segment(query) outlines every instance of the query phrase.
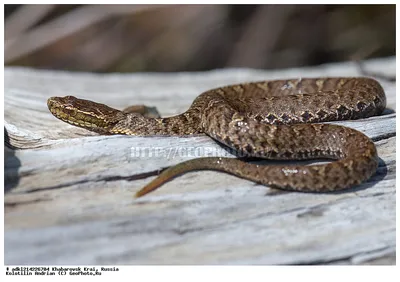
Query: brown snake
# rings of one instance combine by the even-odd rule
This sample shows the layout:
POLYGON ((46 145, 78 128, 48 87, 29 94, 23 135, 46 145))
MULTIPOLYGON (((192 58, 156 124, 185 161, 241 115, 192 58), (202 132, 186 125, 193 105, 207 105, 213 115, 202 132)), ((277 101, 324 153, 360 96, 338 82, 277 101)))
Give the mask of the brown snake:
POLYGON ((375 173, 378 165, 378 157, 374 143, 362 133, 354 129, 332 124, 316 124, 316 122, 364 118, 380 114, 385 109, 386 101, 384 90, 378 82, 369 78, 317 78, 313 79, 283 80, 266 81, 226 86, 207 91, 198 96, 187 111, 179 115, 166 118, 151 118, 139 113, 117 110, 102 104, 69 96, 49 98, 47 104, 53 115, 66 122, 102 134, 123 134, 139 136, 184 136, 204 133, 218 141, 246 155, 278 160, 293 160, 323 158, 335 159, 331 163, 315 165, 273 165, 269 166, 252 164, 237 159, 213 157, 201 158, 186 161, 165 170, 155 179, 139 191, 136 196, 140 197, 152 191, 178 175, 195 170, 214 170, 226 172, 259 183, 286 190, 310 192, 321 192, 341 190, 364 182, 375 173))

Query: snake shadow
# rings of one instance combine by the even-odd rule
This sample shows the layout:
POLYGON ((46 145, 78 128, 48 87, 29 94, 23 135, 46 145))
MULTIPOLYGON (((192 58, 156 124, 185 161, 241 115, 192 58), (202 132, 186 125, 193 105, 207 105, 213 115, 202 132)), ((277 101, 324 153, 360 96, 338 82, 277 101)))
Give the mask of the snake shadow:
MULTIPOLYGON (((215 140, 216 144, 217 143, 224 149, 235 156, 242 161, 255 164, 262 165, 305 165, 332 162, 332 160, 328 159, 321 159, 301 160, 297 161, 275 160, 270 160, 261 158, 251 157, 243 157, 238 151, 234 150, 230 147, 215 140)), ((299 193, 322 194, 337 194, 352 193, 370 188, 376 185, 380 181, 384 179, 388 175, 388 170, 387 165, 383 159, 379 157, 378 166, 376 173, 371 178, 364 182, 351 188, 338 191, 326 192, 297 192, 299 193)), ((254 183, 255 186, 260 185, 271 188, 266 195, 269 196, 273 196, 281 194, 292 193, 296 191, 286 190, 282 189, 271 186, 266 186, 262 184, 258 183, 254 183)))
POLYGON ((395 111, 393 109, 389 108, 385 108, 385 109, 381 115, 387 115, 395 113, 395 111))

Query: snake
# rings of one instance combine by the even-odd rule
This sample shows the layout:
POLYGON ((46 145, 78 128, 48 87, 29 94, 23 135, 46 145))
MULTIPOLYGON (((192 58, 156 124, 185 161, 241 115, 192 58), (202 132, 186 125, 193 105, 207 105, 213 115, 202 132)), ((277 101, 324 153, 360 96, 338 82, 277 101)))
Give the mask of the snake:
POLYGON ((71 96, 59 97, 50 97, 47 102, 50 112, 59 119, 70 124, 105 135, 120 134, 139 136, 180 136, 207 135, 222 145, 241 153, 241 156, 275 160, 291 160, 324 159, 331 161, 323 164, 286 164, 262 165, 249 162, 244 158, 210 157, 195 158, 179 163, 164 170, 153 180, 137 192, 135 196, 140 197, 155 190, 176 177, 191 171, 210 170, 223 172, 274 188, 291 191, 308 192, 327 192, 343 190, 358 185, 367 180, 376 173, 379 158, 373 141, 361 132, 345 126, 328 123, 332 121, 362 119, 381 114, 386 106, 386 97, 383 89, 379 82, 370 77, 319 77, 291 79, 269 80, 237 84, 220 87, 206 91, 197 96, 188 110, 181 114, 168 117, 152 117, 134 107, 129 110, 119 110, 103 104, 71 96))

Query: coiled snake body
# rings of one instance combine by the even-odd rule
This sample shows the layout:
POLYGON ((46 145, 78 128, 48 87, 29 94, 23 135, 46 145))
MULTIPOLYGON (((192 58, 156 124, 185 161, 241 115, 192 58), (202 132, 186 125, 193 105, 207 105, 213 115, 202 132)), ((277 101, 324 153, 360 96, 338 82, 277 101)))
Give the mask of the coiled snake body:
POLYGON ((164 118, 151 118, 139 113, 117 110, 102 104, 69 96, 49 98, 47 103, 50 110, 57 118, 83 128, 103 134, 123 134, 140 136, 159 135, 176 135, 181 136, 205 133, 216 140, 248 156, 255 156, 268 159, 289 160, 324 158, 335 159, 331 163, 319 165, 273 165, 269 166, 252 164, 237 159, 213 157, 201 158, 185 161, 162 172, 159 176, 138 192, 136 196, 143 196, 178 175, 195 170, 215 170, 225 172, 263 184, 287 190, 311 192, 323 192, 344 189, 365 181, 375 173, 378 165, 378 157, 374 143, 366 136, 360 132, 350 128, 331 124, 314 124, 318 122, 364 118, 380 114, 386 106, 386 99, 382 86, 376 81, 369 78, 317 78, 313 79, 283 80, 266 81, 234 85, 209 90, 198 96, 186 112, 176 116, 164 118))

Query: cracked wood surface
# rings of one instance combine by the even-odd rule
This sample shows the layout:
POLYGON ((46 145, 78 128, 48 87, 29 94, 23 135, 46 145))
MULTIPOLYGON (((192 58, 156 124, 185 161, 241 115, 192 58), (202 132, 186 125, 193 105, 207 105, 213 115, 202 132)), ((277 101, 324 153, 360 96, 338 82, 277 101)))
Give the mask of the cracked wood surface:
MULTIPOLYGON (((220 70, 198 73, 152 74, 96 74, 44 71, 20 68, 5 68, 5 264, 12 264, 395 264, 395 83, 381 80, 388 99, 387 109, 383 116, 356 121, 335 122, 362 131, 375 141, 381 159, 377 174, 367 182, 353 189, 338 193, 312 194, 282 192, 222 173, 206 171, 190 173, 177 178, 152 194, 140 199, 134 199, 133 194, 157 174, 160 169, 203 154, 216 151, 232 157, 207 136, 186 138, 164 137, 101 136, 69 125, 54 118, 46 108, 47 97, 71 95, 104 103, 117 108, 123 108, 132 104, 145 104, 157 107, 162 116, 167 116, 183 112, 202 91, 227 84, 268 79, 327 76, 359 76, 358 69, 352 62, 314 67, 272 71, 250 70, 220 70)), ((366 68, 395 77, 395 58, 366 61, 366 68)))

